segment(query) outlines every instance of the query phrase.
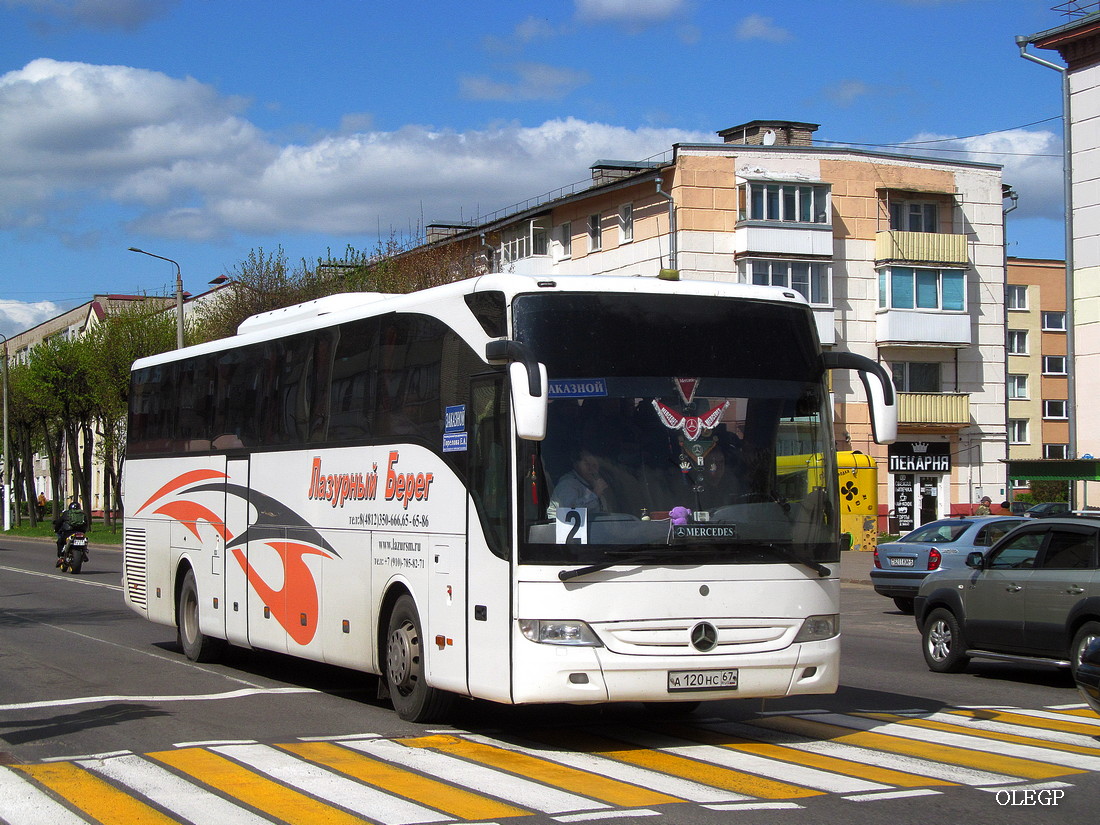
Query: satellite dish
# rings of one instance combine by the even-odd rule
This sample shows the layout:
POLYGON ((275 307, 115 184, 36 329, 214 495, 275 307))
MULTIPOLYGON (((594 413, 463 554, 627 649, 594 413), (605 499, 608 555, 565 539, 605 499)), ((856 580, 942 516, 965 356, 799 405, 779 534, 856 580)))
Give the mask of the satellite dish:
POLYGON ((774 145, 777 137, 775 131, 771 129, 767 129, 764 133, 762 141, 763 145, 768 146, 774 145))

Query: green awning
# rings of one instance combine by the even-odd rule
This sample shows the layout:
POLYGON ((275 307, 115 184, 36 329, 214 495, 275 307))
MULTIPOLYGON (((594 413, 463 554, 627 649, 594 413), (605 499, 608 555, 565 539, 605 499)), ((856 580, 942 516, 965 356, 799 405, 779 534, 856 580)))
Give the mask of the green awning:
POLYGON ((1010 460, 1006 462, 1009 478, 1043 481, 1100 481, 1100 460, 1090 459, 1068 460, 1053 459, 1033 460, 1010 460))

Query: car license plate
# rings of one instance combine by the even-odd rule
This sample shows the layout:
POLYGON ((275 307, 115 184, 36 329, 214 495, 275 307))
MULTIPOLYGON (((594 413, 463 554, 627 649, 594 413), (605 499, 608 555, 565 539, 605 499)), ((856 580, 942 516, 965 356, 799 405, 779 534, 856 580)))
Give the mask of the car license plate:
POLYGON ((721 690, 736 689, 738 685, 738 669, 715 669, 713 670, 700 670, 670 671, 667 675, 667 692, 706 690, 721 690))
POLYGON ((915 558, 910 557, 889 557, 892 567, 914 567, 915 558))

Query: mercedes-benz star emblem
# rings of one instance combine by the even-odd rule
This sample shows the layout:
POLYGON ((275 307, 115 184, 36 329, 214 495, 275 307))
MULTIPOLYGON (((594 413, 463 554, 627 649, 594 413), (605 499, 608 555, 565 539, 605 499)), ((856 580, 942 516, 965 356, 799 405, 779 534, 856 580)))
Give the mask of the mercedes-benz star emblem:
POLYGON ((701 622, 692 628, 690 635, 690 639, 693 646, 701 652, 707 652, 714 649, 718 642, 718 631, 712 624, 705 622, 701 622))

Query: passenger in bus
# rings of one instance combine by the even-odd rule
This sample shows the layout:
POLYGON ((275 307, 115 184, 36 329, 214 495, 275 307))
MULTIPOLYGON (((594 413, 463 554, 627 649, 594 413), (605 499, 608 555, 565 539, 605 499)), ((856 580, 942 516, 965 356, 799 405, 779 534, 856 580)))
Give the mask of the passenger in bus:
POLYGON ((705 456, 705 462, 701 485, 702 489, 699 494, 699 508, 707 510, 716 509, 733 503, 734 498, 739 492, 736 474, 730 464, 735 461, 722 446, 718 445, 705 456))
POLYGON ((610 485, 601 474, 601 464, 599 458, 589 449, 582 447, 575 450, 572 455, 572 469, 564 474, 554 488, 547 510, 547 518, 554 519, 558 508, 581 508, 605 512, 609 509, 607 499, 611 491, 610 485))

